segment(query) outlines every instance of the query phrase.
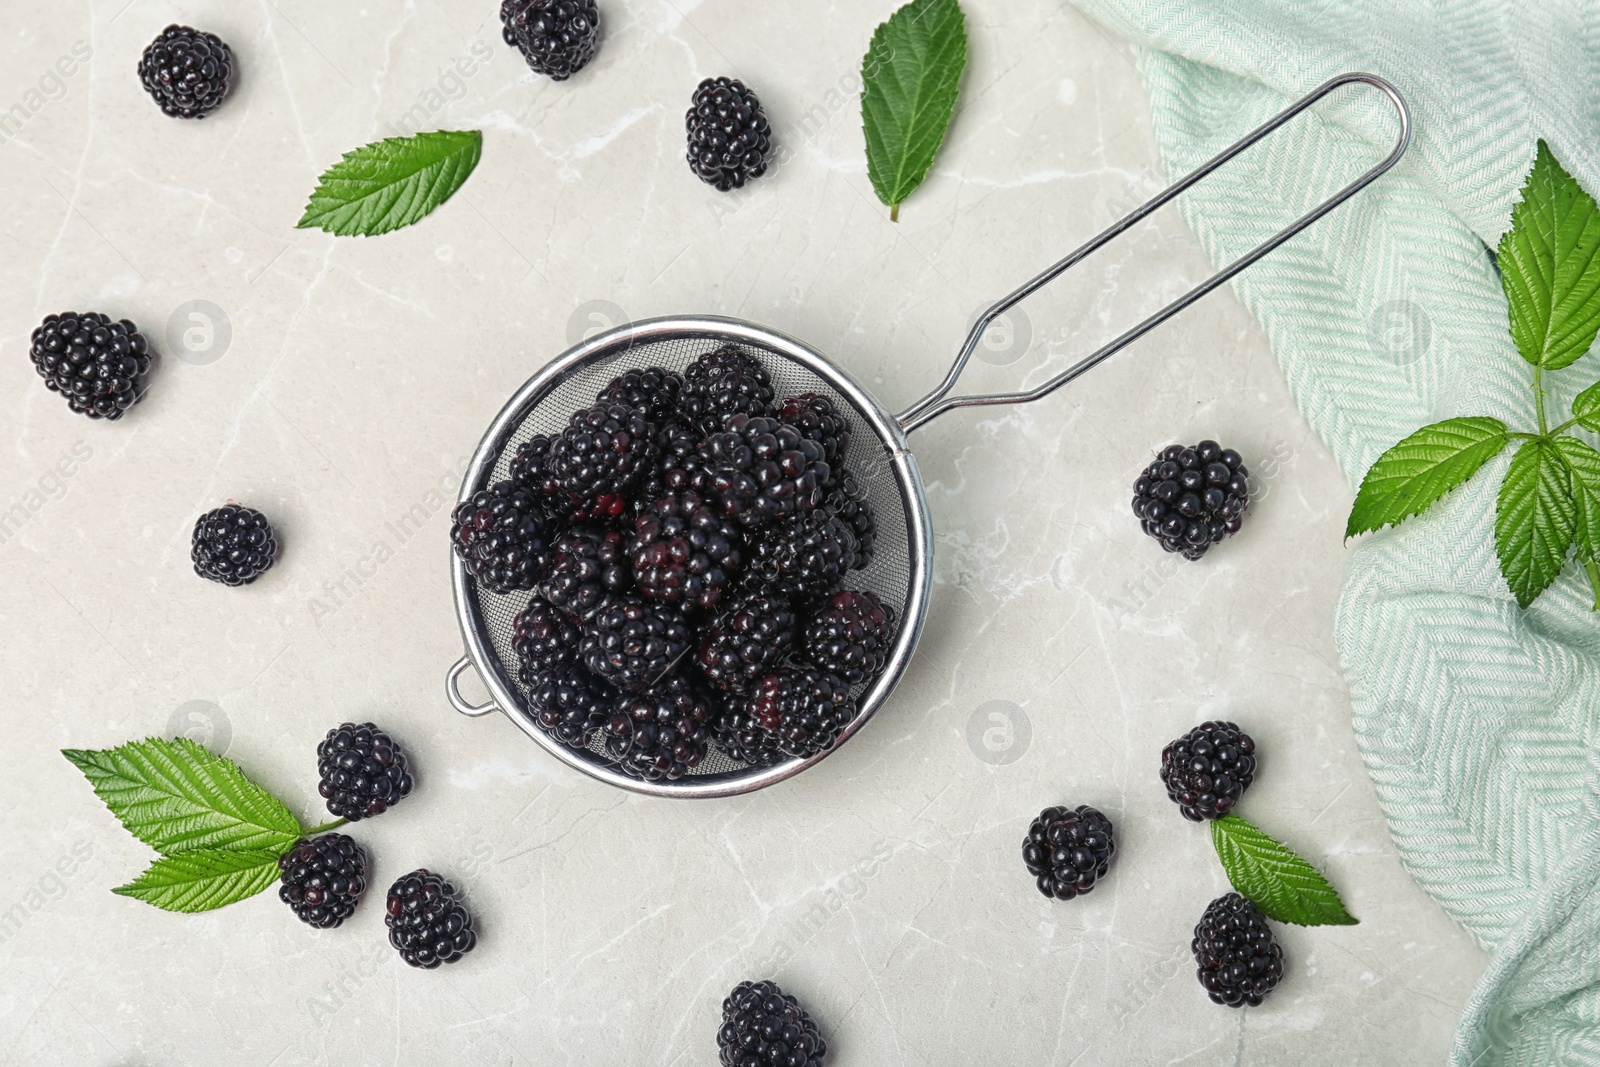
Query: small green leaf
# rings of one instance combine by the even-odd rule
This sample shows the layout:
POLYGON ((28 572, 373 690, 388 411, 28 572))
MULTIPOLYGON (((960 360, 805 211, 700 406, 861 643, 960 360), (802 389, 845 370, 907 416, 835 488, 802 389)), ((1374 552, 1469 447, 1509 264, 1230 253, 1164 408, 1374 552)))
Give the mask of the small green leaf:
POLYGON ((1575 539, 1579 553, 1588 559, 1600 559, 1600 453, 1582 441, 1569 436, 1558 436, 1552 442, 1565 462, 1570 475, 1570 488, 1575 507, 1575 539))
POLYGON ((299 822, 280 801, 247 779, 234 762, 214 755, 191 740, 181 737, 174 740, 146 739, 103 751, 63 750, 63 754, 85 774, 99 797, 133 835, 167 856, 200 850, 234 849, 282 852, 291 847, 303 832, 299 822))
POLYGON ((1213 843, 1227 875, 1235 890, 1256 904, 1265 915, 1278 921, 1305 926, 1330 925, 1354 925, 1359 922, 1346 911, 1337 893, 1321 874, 1294 852, 1237 815, 1230 814, 1211 822, 1213 843))
POLYGON ((1590 430, 1600 431, 1600 381, 1580 392, 1572 404, 1572 414, 1579 424, 1590 430))
POLYGON ((963 13, 957 0, 912 0, 876 29, 862 67, 862 109, 869 177, 880 200, 891 208, 891 220, 897 220, 899 206, 926 176, 943 141, 952 118, 967 57, 967 40, 963 13))
POLYGON ((1556 159, 1542 138, 1519 203, 1513 208, 1511 227, 1502 238, 1498 260, 1509 306, 1511 334, 1523 357, 1535 365, 1554 370, 1570 365, 1588 351, 1600 329, 1600 207, 1556 159))
POLYGON ((114 893, 135 898, 169 911, 191 913, 216 909, 260 893, 279 879, 278 853, 273 851, 224 849, 208 849, 160 858, 133 882, 113 889, 114 893))
POLYGON ((1382 454, 1365 475, 1347 523, 1346 538, 1400 522, 1427 509, 1448 492, 1466 482, 1483 464, 1503 450, 1508 440, 1506 424, 1488 417, 1461 417, 1423 427, 1382 454))
POLYGON ((378 235, 416 223, 450 198, 473 172, 481 157, 482 133, 475 130, 422 133, 408 138, 389 138, 351 151, 322 175, 297 228, 320 228, 336 235, 378 235))
POLYGON ((1496 547, 1502 574, 1521 607, 1526 608, 1553 582, 1564 565, 1576 531, 1578 508, 1572 497, 1570 474, 1559 449, 1551 442, 1540 439, 1526 442, 1513 456, 1499 494, 1496 517, 1496 547))

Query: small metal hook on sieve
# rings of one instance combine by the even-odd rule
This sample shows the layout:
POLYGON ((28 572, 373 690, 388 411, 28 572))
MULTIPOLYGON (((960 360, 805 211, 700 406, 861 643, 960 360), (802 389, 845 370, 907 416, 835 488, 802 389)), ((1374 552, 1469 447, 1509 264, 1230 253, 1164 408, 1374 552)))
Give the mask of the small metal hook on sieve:
POLYGON ((907 434, 954 408, 1030 402, 1044 397, 1077 378, 1248 268, 1326 215, 1392 168, 1408 149, 1412 131, 1410 110, 1403 96, 1390 82, 1374 74, 1355 72, 1335 76, 1055 264, 989 308, 973 326, 953 366, 937 388, 894 418, 907 434), (1396 145, 1384 160, 1248 253, 1058 375, 1033 390, 1018 392, 949 397, 988 328, 998 317, 1200 182, 1214 171, 1259 142, 1336 89, 1352 84, 1364 84, 1380 90, 1395 108, 1400 127, 1396 145))

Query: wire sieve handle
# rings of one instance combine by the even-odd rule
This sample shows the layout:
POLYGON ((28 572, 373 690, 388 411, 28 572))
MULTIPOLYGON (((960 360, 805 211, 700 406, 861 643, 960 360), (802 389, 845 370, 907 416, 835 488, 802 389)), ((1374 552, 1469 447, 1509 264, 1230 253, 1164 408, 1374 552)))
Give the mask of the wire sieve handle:
POLYGON ((1394 166, 1407 151, 1412 134, 1410 110, 1402 94, 1386 79, 1369 73, 1349 72, 1332 78, 1247 135, 991 307, 973 326, 954 364, 940 386, 895 418, 907 434, 954 408, 1030 402, 1046 396, 1091 369, 1225 283, 1334 210, 1394 166), (983 336, 995 319, 1174 199, 1335 90, 1349 84, 1364 84, 1380 90, 1395 108, 1400 126, 1395 148, 1382 161, 1316 207, 1236 261, 1068 369, 1031 391, 949 397, 950 393, 967 366, 983 336))
POLYGON ((464 656, 448 670, 445 685, 447 698, 456 712, 468 717, 480 717, 499 710, 498 706, 491 701, 483 705, 472 705, 462 695, 459 688, 459 678, 472 664, 470 658, 464 656))

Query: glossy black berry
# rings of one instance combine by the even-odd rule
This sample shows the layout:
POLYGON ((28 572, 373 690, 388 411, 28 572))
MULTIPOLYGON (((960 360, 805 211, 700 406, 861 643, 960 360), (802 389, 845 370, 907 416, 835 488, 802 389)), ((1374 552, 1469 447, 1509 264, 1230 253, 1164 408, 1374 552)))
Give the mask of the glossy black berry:
POLYGON ((729 417, 722 432, 712 434, 699 445, 696 487, 717 498, 727 516, 747 527, 756 528, 772 525, 781 519, 813 510, 823 503, 825 484, 831 476, 831 469, 823 458, 823 446, 801 437, 794 428, 768 417, 740 414, 729 417))
POLYGON ((535 596, 514 621, 513 648, 518 657, 520 681, 529 689, 535 689, 558 671, 575 663, 582 634, 577 621, 539 596, 535 596))
POLYGON ((795 515, 757 532, 753 539, 748 567, 750 586, 794 598, 815 598, 827 596, 837 589, 858 562, 859 544, 850 526, 825 505, 814 510, 795 515))
POLYGON ((1045 809, 1032 823, 1022 847, 1024 861, 1028 871, 1035 876, 1037 888, 1047 897, 1068 901, 1089 892, 1105 877, 1116 851, 1112 822, 1095 808, 1084 805, 1075 809, 1057 806, 1045 809))
POLYGON ((552 439, 545 465, 558 501, 572 520, 618 518, 626 511, 632 486, 655 464, 655 428, 640 411, 618 404, 601 404, 574 412, 566 429, 552 439))
POLYGON ((724 1001, 722 1020, 717 1039, 722 1067, 820 1067, 827 1052, 827 1047, 813 1019, 799 1005, 795 998, 785 994, 773 981, 741 982, 724 1001))
POLYGON ((846 590, 836 593, 805 625, 801 645, 802 654, 806 660, 820 669, 837 675, 850 685, 873 681, 882 672, 892 649, 897 632, 894 610, 873 593, 846 590))
POLYGON ((1259 1006, 1283 978, 1284 970, 1283 953, 1264 917, 1256 906, 1240 894, 1230 893, 1212 901, 1195 929, 1191 946, 1197 965, 1197 977, 1213 1002, 1231 1007, 1259 1006))
POLYGON ((727 695, 723 709, 713 722, 713 739, 716 746, 734 761, 753 767, 768 767, 786 758, 780 749, 778 735, 756 723, 747 700, 727 695))
POLYGON ((440 876, 425 869, 419 869, 397 879, 387 894, 385 922, 389 930, 390 943, 410 966, 432 969, 443 963, 455 963, 476 946, 476 936, 471 915, 455 887, 440 876))
POLYGON ((733 600, 704 632, 697 659, 700 669, 714 686, 726 692, 745 694, 754 683, 777 668, 797 641, 800 619, 786 597, 756 592, 733 600))
POLYGON ((540 590, 548 602, 584 622, 589 620, 610 595, 626 593, 633 587, 629 555, 632 541, 622 531, 586 525, 568 529, 555 539, 551 547, 552 567, 540 590))
POLYGON ((344 723, 329 732, 317 748, 319 780, 318 789, 330 813, 353 822, 381 814, 410 794, 414 784, 407 757, 402 748, 372 723, 344 723))
POLYGON ((700 179, 722 192, 741 187, 748 181, 765 173, 771 145, 771 129, 757 96, 738 80, 721 77, 701 81, 685 118, 688 137, 688 163, 700 179))
POLYGON ((682 675, 671 677, 641 693, 623 695, 611 716, 606 733, 606 750, 623 772, 646 781, 678 780, 699 765, 706 756, 711 736, 711 727, 720 703, 692 678, 682 675))
POLYGON ((696 359, 685 371, 679 402, 679 412, 684 421, 702 436, 722 431, 729 417, 739 414, 762 416, 770 413, 774 392, 769 373, 759 360, 733 345, 726 345, 696 359))
POLYGON ((597 405, 621 405, 638 411, 650 422, 659 426, 673 418, 676 413, 683 380, 682 375, 657 367, 628 370, 610 382, 597 396, 597 405))
POLYGON ((549 570, 550 557, 546 540, 547 522, 537 497, 530 491, 507 480, 475 493, 472 499, 459 505, 453 514, 451 537, 457 555, 480 584, 497 594, 533 589, 549 570))
POLYGON ((749 721, 756 727, 774 736, 779 751, 787 755, 808 758, 831 747, 840 733, 855 715, 857 707, 843 678, 829 672, 797 667, 783 669, 756 682, 752 687, 746 706, 749 721))
POLYGON ((707 611, 715 609, 743 567, 743 539, 739 527, 722 515, 720 507, 692 491, 668 492, 642 511, 634 526, 636 536, 631 556, 633 577, 641 595, 649 600, 707 611))
POLYGON ((278 860, 281 876, 279 896, 308 925, 324 929, 336 927, 352 915, 367 886, 371 870, 367 853, 355 840, 343 834, 331 833, 314 838, 302 839, 278 860))
POLYGON ((201 577, 230 586, 249 585, 271 567, 276 559, 277 544, 270 522, 261 512, 241 505, 230 504, 201 515, 193 530, 191 556, 196 573, 201 577))
POLYGON ((594 0, 504 0, 501 7, 504 41, 521 53, 532 70, 555 81, 565 80, 588 64, 596 52, 599 34, 599 12, 594 0))
POLYGON ((687 657, 691 647, 691 631, 683 613, 676 608, 631 597, 618 597, 610 600, 598 610, 587 624, 580 648, 580 658, 585 668, 598 677, 625 691, 639 692, 658 684, 687 657))
POLYGON ((776 416, 780 421, 794 427, 805 438, 816 442, 823 447, 824 459, 831 467, 833 482, 843 473, 843 464, 848 454, 852 436, 850 424, 830 398, 818 393, 804 393, 786 399, 778 408, 776 416))
POLYGON ((130 320, 115 321, 100 313, 69 312, 47 316, 31 335, 30 358, 47 388, 62 395, 72 411, 92 418, 117 419, 142 398, 151 364, 147 342, 130 320))
POLYGON ((138 66, 139 77, 145 89, 168 116, 201 120, 221 106, 232 84, 236 68, 231 48, 216 35, 180 25, 170 25, 145 49, 138 66))
POLYGON ((529 703, 538 725, 545 733, 561 743, 575 749, 587 748, 596 733, 604 728, 619 697, 616 689, 575 662, 529 678, 529 703))
POLYGON ((563 516, 567 509, 558 493, 558 487, 549 463, 551 438, 544 435, 537 435, 519 446, 509 466, 509 479, 516 485, 533 493, 540 503, 563 516))
POLYGON ((1140 475, 1134 485, 1133 511, 1145 533, 1160 542, 1166 551, 1178 553, 1191 560, 1199 560, 1211 546, 1239 531, 1248 503, 1248 472, 1238 453, 1207 439, 1192 447, 1169 445, 1140 475))
POLYGON ((1170 799, 1177 803, 1184 817, 1196 822, 1223 817, 1230 812, 1253 781, 1257 764, 1255 741, 1231 722, 1208 721, 1167 745, 1162 753, 1161 777, 1170 799))

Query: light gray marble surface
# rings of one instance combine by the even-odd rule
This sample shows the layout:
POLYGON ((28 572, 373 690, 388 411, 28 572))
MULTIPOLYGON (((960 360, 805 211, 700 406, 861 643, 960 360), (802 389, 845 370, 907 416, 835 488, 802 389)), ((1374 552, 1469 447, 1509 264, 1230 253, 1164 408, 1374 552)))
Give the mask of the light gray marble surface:
MULTIPOLYGON (((674 804, 613 792, 557 765, 503 719, 462 720, 443 701, 442 672, 461 650, 447 583, 447 513, 438 500, 509 393, 586 330, 615 318, 698 311, 748 317, 810 340, 897 408, 937 381, 973 313, 1159 187, 1146 103, 1129 52, 1059 0, 966 0, 973 51, 959 115, 933 174, 891 225, 865 177, 853 72, 888 3, 601 0, 606 36, 597 62, 565 85, 536 79, 500 40, 495 1, 11 0, 0 45, 0 104, 27 112, 0 147, 0 504, 12 521, 0 546, 0 672, 7 694, 7 768, 0 778, 0 1059, 4 1064, 711 1064, 720 999, 737 980, 772 972, 820 1018, 837 1064, 1437 1064, 1484 957, 1401 869, 1355 749, 1331 631, 1349 489, 1298 415, 1262 334, 1226 291, 1046 403, 947 416, 915 436, 937 532, 936 582, 927 637, 897 696, 855 741, 797 781, 733 802, 674 804), (386 946, 379 899, 334 933, 311 934, 270 894, 205 916, 173 916, 109 893, 149 862, 56 751, 190 729, 316 821, 314 743, 345 718, 377 718, 413 751, 421 786, 402 807, 354 831, 375 855, 378 887, 423 864, 467 886, 482 929, 478 951, 445 972, 412 972, 386 946), (1325 868, 1362 925, 1281 931, 1290 976, 1265 1007, 1240 1013, 1210 1005, 1194 980, 1187 939, 1207 901, 1227 888, 1204 831, 1180 819, 1155 774, 1162 744, 1206 717, 1235 717, 1261 740, 1264 767, 1242 810, 1325 868), (340 239, 292 228, 317 174, 347 150, 408 123, 484 130, 484 161, 462 193, 421 225, 380 239, 340 239), (1246 531, 1197 566, 1177 566, 1141 535, 1128 511, 1129 484, 1156 447, 1208 435, 1244 452, 1258 487, 1246 531), (47 312, 98 309, 137 321, 162 352, 148 399, 120 424, 88 423, 43 388, 27 359, 28 333, 47 312), (742 75, 760 92, 791 160, 742 194, 721 197, 693 179, 683 160, 682 112, 698 79, 742 75), (201 25, 231 41, 244 71, 236 97, 203 124, 165 119, 141 91, 133 70, 142 47, 171 20, 201 25), (1060 802, 1098 805, 1119 827, 1115 874, 1088 899, 1054 904, 1037 895, 1018 854, 1031 815, 1060 802), (233 591, 195 578, 187 554, 194 517, 232 497, 269 511, 287 547, 279 565, 254 587, 233 591), (419 503, 432 512, 425 534, 402 543, 385 526, 419 503), (191 333, 191 300, 219 308, 230 335, 191 333)), ((1026 306, 1027 355, 1004 367, 1004 337, 970 378, 983 389, 1040 380, 1203 275, 1207 265, 1179 221, 1163 217, 1026 306)))

